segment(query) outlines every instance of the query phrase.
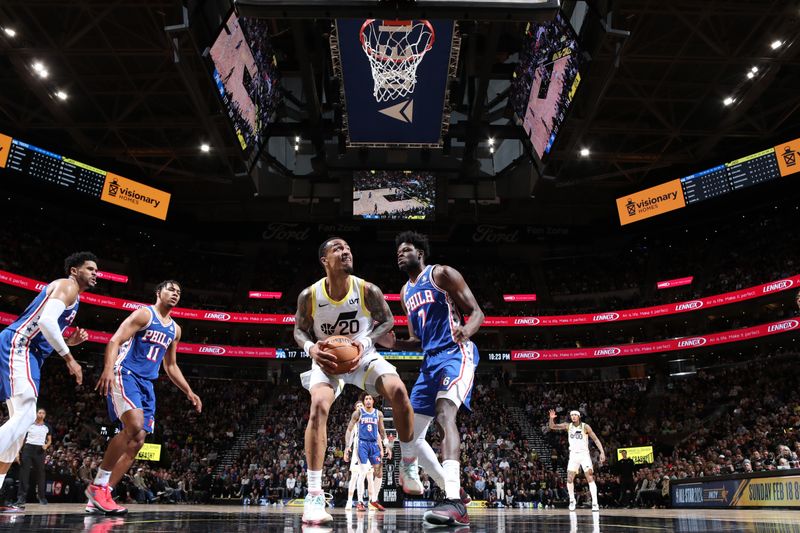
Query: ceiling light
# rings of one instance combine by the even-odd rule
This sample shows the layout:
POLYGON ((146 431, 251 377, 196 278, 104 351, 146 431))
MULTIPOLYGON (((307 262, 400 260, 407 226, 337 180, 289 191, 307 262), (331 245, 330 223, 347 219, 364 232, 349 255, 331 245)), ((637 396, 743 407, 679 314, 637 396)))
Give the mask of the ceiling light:
POLYGON ((583 157, 588 157, 590 154, 590 150, 587 148, 582 148, 579 153, 583 157))
POLYGON ((6 35, 13 38, 14 37, 16 36, 16 32, 14 29, 7 27, 3 29, 3 30, 6 35))
POLYGON ((56 97, 63 101, 67 99, 68 98, 68 94, 65 92, 61 90, 58 90, 55 94, 56 97))
POLYGON ((294 146, 295 151, 299 151, 299 146, 300 145, 296 144, 294 146))
POLYGON ((49 73, 46 68, 41 70, 37 71, 38 75, 42 78, 47 78, 49 74, 49 73))
POLYGON ((206 143, 202 143, 204 144, 201 144, 200 149, 202 152, 206 153, 210 152, 210 145, 206 143))
POLYGON ((489 138, 488 141, 489 146, 493 146, 495 141, 494 140, 493 138, 489 138))
POLYGON ((783 45, 783 42, 780 40, 774 40, 770 45, 770 47, 774 50, 778 49, 779 48, 783 45))
POLYGON ((35 71, 39 72, 43 70, 45 70, 45 68, 42 62, 38 61, 35 61, 32 66, 35 71))
POLYGON ((490 146, 489 150, 491 155, 492 154, 494 153, 494 147, 490 146))
POLYGON ((301 139, 300 136, 296 136, 295 138, 295 142, 296 144, 300 142, 301 139))
POLYGON ((759 69, 758 68, 757 66, 752 66, 750 70, 753 74, 757 73, 759 69))
POLYGON ((723 104, 726 106, 729 106, 735 102, 734 98, 733 98, 729 96, 723 100, 723 104))
POLYGON ((748 72, 746 76, 747 76, 748 79, 753 79, 755 76, 756 75, 752 72, 748 72))

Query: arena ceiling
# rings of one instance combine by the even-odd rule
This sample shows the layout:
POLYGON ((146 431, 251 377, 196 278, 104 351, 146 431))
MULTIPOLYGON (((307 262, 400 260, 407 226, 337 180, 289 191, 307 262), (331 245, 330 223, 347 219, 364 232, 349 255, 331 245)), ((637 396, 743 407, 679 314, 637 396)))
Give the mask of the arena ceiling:
MULTIPOLYGON (((582 197, 590 205, 606 205, 615 196, 798 136, 800 44, 796 43, 800 4, 783 0, 617 0, 589 1, 592 25, 584 45, 592 60, 554 150, 539 173, 528 157, 502 165, 495 176, 480 171, 475 162, 486 158, 485 139, 521 139, 525 133, 512 122, 507 106, 507 86, 525 22, 532 14, 480 8, 438 8, 437 15, 458 18, 464 39, 455 82, 451 88, 452 113, 447 154, 419 155, 421 162, 454 171, 448 183, 490 184, 485 193, 501 200, 495 211, 514 216, 508 206, 545 208, 582 197), (589 158, 577 155, 583 147, 591 149, 589 158), (783 44, 774 50, 769 44, 778 39, 783 44), (729 96, 735 99, 731 106, 722 103, 729 96)), ((294 2, 242 2, 239 10, 269 18, 286 94, 270 135, 288 138, 302 134, 311 172, 299 181, 267 155, 250 175, 215 94, 201 53, 215 20, 227 10, 219 2, 50 0, 38 2, 6 0, 0 5, 0 26, 14 28, 16 36, 0 32, 0 130, 176 192, 176 202, 201 209, 223 205, 221 217, 256 211, 282 217, 288 198, 326 202, 341 195, 341 173, 354 168, 373 168, 372 156, 352 149, 342 151, 329 49, 330 17, 354 11, 311 1, 294 10, 285 8, 294 2), (31 66, 37 60, 47 64, 48 78, 41 79, 31 66), (201 141, 212 145, 209 154, 199 152, 201 141), (60 89, 69 95, 63 102, 53 94, 60 89)), ((340 207, 303 211, 305 216, 336 214, 340 207)), ((375 12, 394 9, 393 2, 376 3, 375 12)), ((385 158, 403 161, 404 154, 394 149, 385 158)), ((552 8, 535 14, 552 18, 552 8)))

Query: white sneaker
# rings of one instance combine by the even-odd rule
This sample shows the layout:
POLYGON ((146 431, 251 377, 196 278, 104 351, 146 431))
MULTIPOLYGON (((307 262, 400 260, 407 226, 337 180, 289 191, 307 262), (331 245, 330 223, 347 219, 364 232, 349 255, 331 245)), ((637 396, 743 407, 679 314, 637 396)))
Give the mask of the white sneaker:
POLYGON ((399 482, 403 490, 406 494, 418 496, 423 494, 424 489, 419 476, 417 459, 415 458, 414 462, 408 463, 401 459, 399 466, 399 471, 400 477, 399 482))
POLYGON ((333 520, 332 516, 325 511, 326 502, 324 492, 317 495, 308 494, 304 500, 304 511, 302 517, 302 522, 306 524, 312 524, 316 525, 323 524, 330 522, 333 520))
POLYGON ((598 503, 597 505, 596 503, 592 505, 592 512, 599 512, 600 509, 598 503))
POLYGON ((572 499, 571 499, 569 503, 569 510, 571 511, 575 511, 576 507, 576 500, 572 499))
POLYGON ((345 510, 351 510, 353 506, 352 501, 353 500, 348 500, 346 504, 345 505, 345 510))

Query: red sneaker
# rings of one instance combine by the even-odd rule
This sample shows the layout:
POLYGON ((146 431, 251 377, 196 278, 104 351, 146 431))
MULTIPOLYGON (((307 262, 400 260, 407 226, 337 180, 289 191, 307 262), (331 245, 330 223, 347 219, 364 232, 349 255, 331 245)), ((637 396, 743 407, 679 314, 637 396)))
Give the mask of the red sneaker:
POLYGON ((470 502, 471 504, 472 499, 466 492, 463 488, 460 488, 460 497, 461 501, 465 506, 469 505, 470 502))
POLYGON ((376 501, 369 502, 369 506, 374 509, 380 511, 385 511, 385 509, 380 503, 376 501))
POLYGON ((356 510, 359 511, 366 511, 367 509, 365 505, 360 501, 357 503, 356 510))
POLYGON ((443 526, 465 526, 470 524, 470 520, 465 506, 461 500, 445 500, 434 508, 425 512, 423 520, 430 525, 443 526))
POLYGON ((86 488, 85 493, 88 499, 99 509, 108 514, 122 514, 127 513, 127 509, 117 504, 112 498, 110 489, 107 485, 103 486, 93 484, 86 488))

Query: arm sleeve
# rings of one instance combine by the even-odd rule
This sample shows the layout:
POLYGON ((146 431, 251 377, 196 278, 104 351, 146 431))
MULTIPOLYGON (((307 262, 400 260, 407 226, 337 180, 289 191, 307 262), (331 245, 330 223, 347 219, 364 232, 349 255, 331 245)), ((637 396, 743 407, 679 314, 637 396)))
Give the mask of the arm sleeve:
POLYGON ((59 355, 64 356, 69 353, 69 349, 65 342, 58 324, 58 319, 66 308, 66 304, 60 300, 53 298, 48 300, 43 309, 39 320, 39 324, 43 336, 59 355))

